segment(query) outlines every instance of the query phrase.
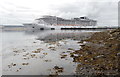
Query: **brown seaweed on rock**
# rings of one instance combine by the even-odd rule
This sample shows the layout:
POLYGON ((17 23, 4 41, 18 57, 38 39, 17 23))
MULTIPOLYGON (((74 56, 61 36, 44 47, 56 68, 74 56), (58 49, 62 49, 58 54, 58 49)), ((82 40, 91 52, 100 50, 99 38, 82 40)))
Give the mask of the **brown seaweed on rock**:
POLYGON ((120 29, 115 29, 117 30, 110 30, 103 32, 98 32, 93 34, 90 38, 85 40, 87 43, 85 45, 81 46, 81 49, 76 51, 72 53, 71 52, 71 57, 73 57, 73 61, 76 62, 80 63, 77 65, 76 72, 79 75, 118 75, 119 73, 119 66, 120 50, 120 29), (74 54, 76 54, 79 56, 74 56, 74 54))

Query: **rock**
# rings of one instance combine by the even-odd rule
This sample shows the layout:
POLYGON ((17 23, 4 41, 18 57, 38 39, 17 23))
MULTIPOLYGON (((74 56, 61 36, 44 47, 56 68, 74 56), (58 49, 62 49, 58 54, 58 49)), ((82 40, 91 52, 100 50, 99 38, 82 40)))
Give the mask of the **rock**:
POLYGON ((25 57, 22 59, 26 60, 30 58, 29 57, 25 57))
POLYGON ((66 52, 61 52, 64 53, 66 52))
POLYGON ((63 68, 62 67, 54 66, 56 67, 52 68, 58 72, 63 72, 63 68))
POLYGON ((70 53, 72 51, 67 51, 67 53, 70 53))
POLYGON ((42 48, 38 48, 37 51, 39 51, 44 50, 42 48))
POLYGON ((13 52, 18 53, 20 51, 15 50, 17 51, 13 51, 13 52))
POLYGON ((17 73, 19 70, 16 70, 17 73))
POLYGON ((16 64, 13 64, 13 66, 16 66, 16 64))
POLYGON ((21 69, 23 68, 18 68, 21 69))
POLYGON ((76 42, 79 43, 83 43, 83 41, 79 41, 81 42, 76 42))
POLYGON ((46 62, 51 62, 51 60, 43 60, 46 62))
POLYGON ((38 42, 34 42, 32 43, 36 43, 38 42))
POLYGON ((81 73, 86 75, 85 72, 90 71, 88 72, 92 74, 93 75, 105 75, 103 74, 108 75, 106 74, 113 75, 117 75, 118 73, 118 71, 116 71, 118 68, 118 61, 120 53, 119 54, 120 50, 120 28, 118 31, 118 29, 116 30, 112 30, 109 32, 110 31, 100 32, 94 33, 90 38, 85 40, 87 43, 84 44, 81 49, 71 53, 70 54, 73 59, 73 62, 77 62, 79 65, 79 63, 81 64, 79 68, 78 66, 77 69, 76 69, 79 75, 81 75, 81 73), (92 68, 93 71, 90 70, 84 67, 87 67, 92 68), (76 57, 74 54, 78 54, 79 56, 76 57), (80 68, 83 68, 81 71, 80 68), (111 72, 112 70, 112 74, 111 72), (83 56, 80 56, 81 55, 83 56))
POLYGON ((11 63, 12 64, 8 65, 9 68, 13 68, 12 67, 17 65, 18 64, 11 63))
POLYGON ((40 53, 40 51, 32 51, 32 53, 40 53))
POLYGON ((70 57, 74 57, 73 53, 72 55, 71 53, 70 57))
POLYGON ((35 54, 31 54, 31 56, 33 59, 36 55, 35 54))
POLYGON ((44 53, 42 54, 47 55, 49 53, 44 53))
POLYGON ((55 47, 49 47, 48 49, 55 51, 56 51, 55 47))
POLYGON ((75 49, 69 48, 67 49, 69 50, 73 50, 75 49))
POLYGON ((61 59, 66 58, 67 55, 61 55, 61 59))
POLYGON ((22 63, 22 65, 28 65, 30 63, 22 63))
POLYGON ((22 55, 25 57, 30 54, 28 53, 24 54, 26 55, 22 55))
POLYGON ((9 65, 7 66, 10 68, 13 66, 9 65))

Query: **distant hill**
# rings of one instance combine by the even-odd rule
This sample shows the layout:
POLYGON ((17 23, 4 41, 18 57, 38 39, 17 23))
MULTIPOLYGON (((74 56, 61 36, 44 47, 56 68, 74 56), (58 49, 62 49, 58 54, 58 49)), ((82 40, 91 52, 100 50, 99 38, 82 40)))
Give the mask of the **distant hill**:
POLYGON ((0 25, 0 26, 7 27, 23 27, 23 25, 0 25))
POLYGON ((19 31, 24 30, 24 26, 22 25, 1 25, 0 28, 1 29, 5 31, 5 30, 10 31, 19 31))

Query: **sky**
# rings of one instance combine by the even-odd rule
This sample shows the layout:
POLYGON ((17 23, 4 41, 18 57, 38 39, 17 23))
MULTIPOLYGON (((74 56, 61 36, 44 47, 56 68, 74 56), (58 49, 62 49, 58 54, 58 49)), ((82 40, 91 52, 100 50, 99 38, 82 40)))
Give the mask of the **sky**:
POLYGON ((97 25, 100 26, 117 26, 118 24, 118 1, 120 0, 0 0, 0 25, 8 24, 11 25, 21 24, 26 23, 30 23, 34 21, 34 19, 40 18, 41 16, 46 15, 51 15, 60 17, 68 19, 71 18, 83 16, 86 16, 92 19, 94 19, 98 21, 97 25))

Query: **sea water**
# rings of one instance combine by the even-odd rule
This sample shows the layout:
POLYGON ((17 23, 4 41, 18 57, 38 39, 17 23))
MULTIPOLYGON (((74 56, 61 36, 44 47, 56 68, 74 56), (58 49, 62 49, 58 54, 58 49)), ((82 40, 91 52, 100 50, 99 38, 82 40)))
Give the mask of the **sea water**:
POLYGON ((76 66, 78 64, 72 61, 74 60, 70 57, 70 53, 80 49, 80 44, 82 43, 77 43, 87 38, 94 32, 97 32, 95 31, 89 31, 71 30, 73 31, 67 30, 69 31, 59 30, 60 31, 55 30, 51 31, 52 30, 36 31, 33 30, 29 31, 4 31, 0 32, 0 46, 1 51, 0 56, 2 56, 2 71, 0 71, 4 75, 46 75, 55 74, 56 69, 55 71, 54 67, 56 66, 61 67, 63 68, 63 72, 58 73, 61 75, 74 75, 76 70, 76 66), (38 53, 33 53, 38 50, 40 50, 40 52, 38 53), (68 55, 66 56, 62 58, 62 55, 68 55), (33 55, 35 56, 32 56, 33 55))

